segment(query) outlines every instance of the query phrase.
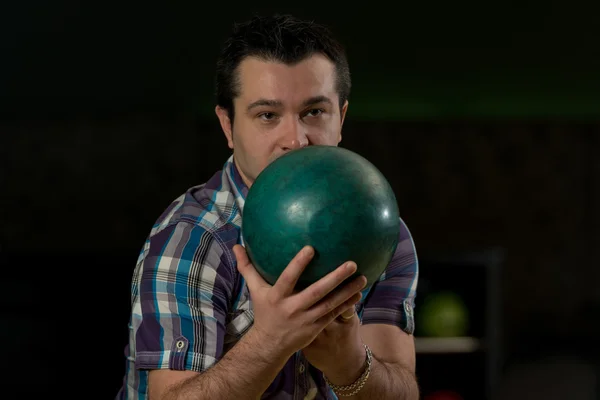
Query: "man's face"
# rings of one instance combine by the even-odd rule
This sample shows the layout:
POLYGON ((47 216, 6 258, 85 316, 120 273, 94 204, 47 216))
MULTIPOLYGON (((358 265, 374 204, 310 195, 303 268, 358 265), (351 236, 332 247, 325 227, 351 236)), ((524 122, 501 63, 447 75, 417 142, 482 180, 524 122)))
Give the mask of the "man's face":
POLYGON ((233 126, 225 110, 217 107, 216 112, 230 147, 233 151, 235 163, 249 188, 260 172, 271 162, 289 151, 311 145, 326 145, 337 146, 341 140, 341 130, 347 107, 347 101, 340 111, 338 94, 335 87, 336 73, 334 64, 322 55, 315 55, 291 67, 282 63, 265 61, 257 58, 246 58, 239 66, 240 95, 234 99, 235 116, 233 126))

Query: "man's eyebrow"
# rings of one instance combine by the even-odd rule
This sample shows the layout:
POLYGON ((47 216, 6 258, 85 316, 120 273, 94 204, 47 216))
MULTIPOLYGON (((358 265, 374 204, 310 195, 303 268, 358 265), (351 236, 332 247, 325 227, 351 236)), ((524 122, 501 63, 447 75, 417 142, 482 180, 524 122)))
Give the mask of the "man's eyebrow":
MULTIPOLYGON (((263 106, 268 107, 280 107, 283 105, 281 101, 277 100, 269 99, 260 99, 253 102, 247 106, 247 110, 249 113, 252 109, 263 106)), ((320 103, 326 103, 332 105, 332 101, 328 97, 321 95, 315 96, 307 99, 303 102, 303 106, 306 107, 320 103)))
POLYGON ((305 100, 303 104, 305 107, 320 103, 327 103, 331 105, 332 105, 332 101, 327 97, 322 95, 318 95, 320 96, 315 96, 305 100))
POLYGON ((277 100, 261 99, 258 100, 248 105, 247 110, 247 111, 251 111, 253 109, 261 106, 276 107, 280 107, 282 106, 282 102, 277 100))

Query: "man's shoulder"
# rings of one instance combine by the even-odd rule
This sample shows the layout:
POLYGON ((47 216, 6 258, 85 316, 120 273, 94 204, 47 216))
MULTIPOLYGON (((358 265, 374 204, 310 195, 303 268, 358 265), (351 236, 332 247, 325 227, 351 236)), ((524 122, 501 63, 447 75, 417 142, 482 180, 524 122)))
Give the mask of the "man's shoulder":
POLYGON ((138 264, 148 257, 163 260, 172 259, 189 260, 202 258, 204 263, 221 264, 230 268, 235 264, 233 252, 233 246, 240 242, 241 230, 241 217, 235 196, 223 171, 217 171, 211 178, 204 183, 190 188, 169 204, 153 225, 138 258, 138 264))
POLYGON ((387 281, 395 277, 411 278, 416 280, 419 272, 419 265, 417 253, 413 237, 404 220, 400 219, 400 229, 398 243, 389 263, 379 279, 381 281, 387 281))
POLYGON ((240 242, 241 230, 238 219, 241 218, 236 204, 235 197, 219 171, 204 183, 188 189, 171 203, 153 225, 138 258, 136 275, 138 279, 145 273, 159 280, 171 280, 171 274, 183 275, 188 274, 196 276, 191 280, 197 283, 215 278, 215 272, 223 279, 236 281, 237 272, 233 250, 234 245, 240 242), (148 273, 155 270, 163 272, 157 273, 148 273))
POLYGON ((397 268, 402 267, 405 269, 412 269, 416 271, 418 268, 418 257, 413 237, 407 225, 403 219, 400 219, 400 230, 398 243, 391 265, 397 268))
POLYGON ((151 237, 168 227, 181 224, 195 226, 213 235, 219 235, 223 232, 234 230, 240 226, 240 220, 241 216, 236 197, 223 171, 217 171, 209 180, 204 183, 188 188, 184 193, 172 201, 156 221, 151 231, 151 237))

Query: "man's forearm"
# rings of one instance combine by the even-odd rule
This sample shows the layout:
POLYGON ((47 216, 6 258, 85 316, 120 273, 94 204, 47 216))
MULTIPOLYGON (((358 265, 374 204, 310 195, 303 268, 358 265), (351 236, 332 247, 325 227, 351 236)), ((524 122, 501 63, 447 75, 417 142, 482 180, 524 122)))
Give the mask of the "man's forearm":
POLYGON ((344 396, 343 399, 354 400, 372 399, 385 400, 419 400, 419 390, 415 376, 408 368, 400 365, 381 362, 373 355, 371 368, 371 372, 363 388, 356 394, 352 396, 344 396))
POLYGON ((345 397, 348 399, 378 399, 385 400, 389 399, 400 400, 418 400, 419 396, 419 391, 415 376, 409 369, 403 366, 395 364, 389 364, 379 361, 373 355, 372 368, 370 376, 362 390, 355 397, 345 397))
POLYGON ((207 371, 183 382, 170 389, 162 400, 201 400, 208 399, 213 400, 238 399, 258 399, 266 391, 277 375, 283 368, 289 357, 269 350, 251 330, 217 363, 207 371))

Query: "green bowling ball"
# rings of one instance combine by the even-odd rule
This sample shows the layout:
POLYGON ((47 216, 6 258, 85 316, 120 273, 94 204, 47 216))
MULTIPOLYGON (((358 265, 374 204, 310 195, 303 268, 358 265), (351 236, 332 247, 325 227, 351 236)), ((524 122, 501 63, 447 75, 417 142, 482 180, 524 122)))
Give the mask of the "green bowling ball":
POLYGON ((469 313, 465 303, 461 296, 454 292, 450 291, 441 291, 430 294, 425 297, 424 302, 421 306, 417 316, 417 324, 420 335, 430 337, 457 337, 467 335, 469 327, 469 313))
POLYGON ((253 265, 267 282, 274 284, 288 264, 306 244, 315 248, 315 255, 300 277, 296 289, 301 290, 323 277, 347 261, 354 261, 359 269, 349 280, 359 275, 367 277, 367 288, 377 281, 391 260, 398 244, 400 228, 399 212, 395 195, 389 183, 378 169, 365 158, 349 150, 333 146, 310 146, 286 153, 271 163, 260 173, 247 194, 242 217, 242 233, 246 251, 253 265))

